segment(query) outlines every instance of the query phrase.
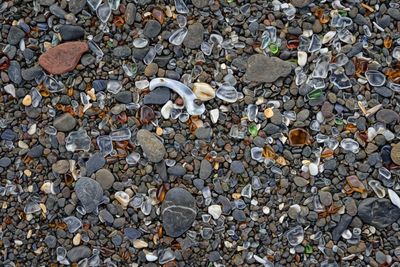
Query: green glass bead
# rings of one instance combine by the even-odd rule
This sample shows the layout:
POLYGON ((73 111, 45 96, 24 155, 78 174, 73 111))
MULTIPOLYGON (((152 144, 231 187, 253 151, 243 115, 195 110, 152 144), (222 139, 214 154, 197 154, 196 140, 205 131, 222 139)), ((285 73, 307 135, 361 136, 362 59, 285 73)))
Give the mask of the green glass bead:
POLYGON ((258 135, 258 131, 257 126, 256 124, 251 124, 250 126, 249 124, 248 130, 251 136, 254 137, 258 135))
POLYGON ((321 98, 322 94, 323 94, 322 89, 316 89, 312 91, 307 94, 308 99, 311 100, 316 100, 321 98))
POLYGON ((335 124, 338 125, 343 125, 343 120, 339 118, 335 118, 335 124))
POLYGON ((280 48, 277 44, 273 43, 270 43, 269 46, 269 48, 272 54, 275 55, 279 53, 280 48))
POLYGON ((313 252, 313 247, 310 245, 306 245, 305 248, 305 254, 312 254, 313 252))

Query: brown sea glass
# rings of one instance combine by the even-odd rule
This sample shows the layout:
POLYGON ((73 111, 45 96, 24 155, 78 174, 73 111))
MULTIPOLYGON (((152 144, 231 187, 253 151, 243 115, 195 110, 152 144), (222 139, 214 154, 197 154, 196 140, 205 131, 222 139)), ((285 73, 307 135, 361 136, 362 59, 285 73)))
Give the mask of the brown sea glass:
POLYGON ((356 70, 356 75, 359 76, 361 75, 367 70, 368 66, 368 62, 367 60, 355 57, 353 57, 352 61, 355 66, 356 70))
POLYGON ((311 143, 311 139, 310 134, 304 129, 300 128, 296 128, 289 131, 289 141, 290 145, 295 146, 302 146, 307 145, 311 143))
POLYGON ((296 49, 297 49, 297 46, 298 48, 300 42, 299 41, 298 39, 292 39, 294 40, 289 40, 287 43, 287 48, 291 50, 296 49))
POLYGON ((149 106, 143 105, 140 109, 140 122, 143 124, 149 124, 153 119, 154 121, 155 115, 153 109, 152 110, 149 106))
POLYGON ((364 199, 367 195, 367 191, 364 185, 359 179, 357 176, 353 175, 351 176, 346 177, 346 184, 344 187, 345 192, 350 195, 351 194, 355 192, 357 192, 361 194, 364 199))
POLYGON ((161 24, 165 23, 164 22, 164 20, 165 16, 163 11, 157 8, 154 8, 152 11, 152 16, 161 24))
POLYGON ((269 159, 275 159, 276 155, 276 154, 272 147, 268 145, 266 145, 263 149, 263 157, 269 159))
POLYGON ((384 39, 384 47, 387 48, 391 48, 393 40, 392 42, 392 40, 391 36, 386 36, 384 39))

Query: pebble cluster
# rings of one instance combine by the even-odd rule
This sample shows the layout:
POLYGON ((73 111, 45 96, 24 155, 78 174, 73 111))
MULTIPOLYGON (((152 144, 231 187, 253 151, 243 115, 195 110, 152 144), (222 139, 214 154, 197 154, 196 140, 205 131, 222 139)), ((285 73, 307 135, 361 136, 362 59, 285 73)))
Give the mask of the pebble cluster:
POLYGON ((400 2, 396 0, 271 0, 176 0, 162 1, 140 0, 8 0, 0 1, 0 266, 147 266, 216 266, 323 266, 400 266, 400 48, 400 2))

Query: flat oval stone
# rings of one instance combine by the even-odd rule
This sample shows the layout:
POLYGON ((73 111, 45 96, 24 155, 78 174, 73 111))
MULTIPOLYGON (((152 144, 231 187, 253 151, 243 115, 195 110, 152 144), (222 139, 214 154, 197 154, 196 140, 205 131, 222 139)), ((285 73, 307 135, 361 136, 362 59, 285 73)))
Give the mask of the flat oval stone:
POLYGON ((154 134, 147 130, 143 129, 142 129, 138 131, 137 135, 137 139, 142 149, 146 156, 151 162, 155 162, 156 163, 161 161, 166 153, 166 150, 163 144, 154 134))
POLYGON ((269 56, 258 54, 260 55, 252 55, 248 60, 247 64, 247 68, 245 76, 249 81, 262 82, 271 83, 275 81, 279 78, 288 76, 292 72, 292 68, 293 64, 289 62, 284 61, 276 57, 267 57, 269 56))
POLYGON ((187 231, 192 225, 196 217, 197 213, 195 199, 188 191, 182 188, 173 188, 167 192, 166 197, 162 205, 161 211, 163 224, 166 234, 172 237, 177 237, 181 235, 187 231))
POLYGON ((82 205, 88 214, 94 211, 98 206, 102 200, 103 195, 103 191, 101 186, 96 180, 86 177, 82 177, 76 182, 75 187, 75 192, 82 205))
POLYGON ((62 40, 67 41, 78 40, 84 37, 85 31, 82 27, 73 25, 62 25, 60 28, 60 34, 62 38, 62 40))
POLYGON ((80 59, 83 54, 88 51, 88 47, 87 43, 78 41, 76 42, 70 42, 61 44, 55 47, 52 47, 39 57, 39 63, 41 67, 51 74, 62 74, 74 70, 80 59))

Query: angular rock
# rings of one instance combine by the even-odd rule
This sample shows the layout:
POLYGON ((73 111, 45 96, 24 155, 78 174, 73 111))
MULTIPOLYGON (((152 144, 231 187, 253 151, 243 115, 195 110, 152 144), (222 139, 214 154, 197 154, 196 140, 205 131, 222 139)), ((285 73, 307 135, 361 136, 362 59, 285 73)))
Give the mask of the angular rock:
POLYGON ((74 129, 76 125, 76 120, 72 115, 68 113, 65 113, 54 119, 53 126, 59 131, 64 132, 68 132, 74 129))
POLYGON ((340 238, 342 234, 348 227, 352 221, 352 217, 350 215, 346 214, 342 215, 339 222, 332 232, 332 237, 334 241, 338 241, 340 238))
POLYGON ((170 98, 170 90, 166 90, 163 88, 158 88, 156 89, 155 89, 148 94, 144 96, 143 101, 144 104, 146 105, 153 104, 158 105, 162 105, 166 103, 170 98))
POLYGON ((77 42, 71 42, 60 44, 55 47, 51 48, 39 57, 39 63, 48 73, 53 74, 62 74, 74 70, 76 66, 79 62, 81 57, 88 49, 87 43, 83 42, 75 41, 77 42))
POLYGON ((73 25, 62 25, 59 30, 63 41, 70 41, 82 39, 83 38, 85 34, 85 30, 82 27, 73 25))
POLYGON ((87 176, 91 176, 93 173, 102 168, 105 164, 106 163, 104 157, 99 153, 95 153, 97 154, 92 155, 86 163, 86 174, 87 176))
POLYGON ((182 188, 173 188, 167 192, 165 199, 162 204, 161 211, 163 228, 164 228, 167 235, 173 237, 178 237, 187 231, 192 225, 196 217, 197 212, 195 198, 186 190, 182 188))
POLYGON ((52 166, 52 171, 59 174, 65 174, 69 171, 70 167, 70 164, 68 160, 64 159, 63 160, 59 160, 55 163, 52 166))
POLYGON ((8 70, 8 75, 10 80, 16 84, 18 84, 22 82, 21 68, 20 64, 16 61, 11 61, 8 70))
POLYGON ((248 59, 246 72, 245 77, 250 81, 271 83, 275 81, 279 78, 288 76, 292 71, 292 63, 286 62, 276 57, 269 57, 265 55, 257 54, 259 55, 253 55, 248 59))
POLYGON ((206 179, 211 175, 212 171, 212 167, 211 163, 207 160, 203 159, 201 162, 200 166, 199 177, 200 178, 205 180, 206 179))
POLYGON ((204 28, 202 24, 198 22, 196 22, 188 27, 188 32, 183 42, 183 43, 187 48, 194 49, 199 48, 201 44, 203 41, 203 37, 205 29, 204 28))
POLYGON ((7 38, 7 42, 11 45, 17 45, 20 41, 25 36, 25 32, 23 30, 16 26, 12 26, 9 31, 7 38))
POLYGON ((363 222, 363 223, 372 225, 376 227, 381 229, 387 227, 400 218, 400 209, 391 203, 391 201, 385 198, 380 199, 376 198, 369 198, 362 200, 358 207, 358 215, 363 222))
POLYGON ((86 177, 82 177, 80 178, 79 178, 75 185, 75 192, 82 205, 88 214, 89 213, 90 213, 97 209, 98 206, 102 200, 103 196, 103 190, 100 184, 96 181, 90 178, 86 177))
POLYGON ((161 161, 166 153, 166 150, 163 144, 154 134, 149 131, 145 129, 142 129, 137 132, 137 139, 140 146, 141 146, 144 153, 147 158, 152 162, 156 163, 161 161))

